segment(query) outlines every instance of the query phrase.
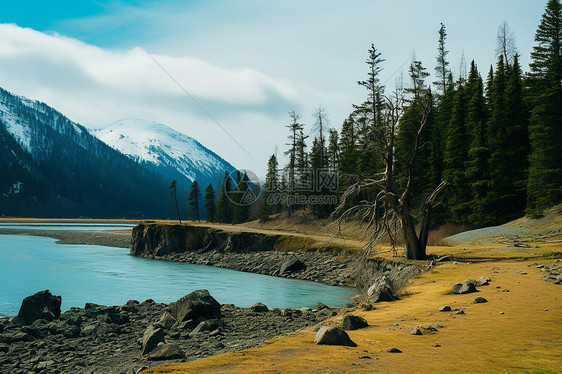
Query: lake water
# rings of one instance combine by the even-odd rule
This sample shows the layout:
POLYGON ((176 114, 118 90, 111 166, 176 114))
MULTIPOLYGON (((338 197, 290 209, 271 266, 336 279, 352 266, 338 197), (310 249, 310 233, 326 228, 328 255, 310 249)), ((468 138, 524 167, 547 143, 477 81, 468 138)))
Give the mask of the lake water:
POLYGON ((150 298, 158 302, 171 302, 195 290, 205 288, 222 304, 229 303, 244 307, 260 301, 271 307, 314 307, 318 301, 334 306, 343 306, 354 293, 351 289, 329 286, 311 282, 241 272, 208 266, 153 260, 129 256, 129 249, 97 246, 56 244, 55 239, 44 237, 9 235, 0 235, 0 315, 16 315, 23 298, 41 290, 49 289, 53 294, 62 296, 62 310, 72 307, 83 307, 86 302, 108 305, 122 305, 132 298, 141 301, 150 298))
POLYGON ((88 224, 78 223, 12 223, 0 222, 0 228, 19 229, 26 229, 49 230, 122 230, 131 229, 136 225, 128 224, 108 224, 102 223, 98 224, 94 224, 86 223, 88 224))

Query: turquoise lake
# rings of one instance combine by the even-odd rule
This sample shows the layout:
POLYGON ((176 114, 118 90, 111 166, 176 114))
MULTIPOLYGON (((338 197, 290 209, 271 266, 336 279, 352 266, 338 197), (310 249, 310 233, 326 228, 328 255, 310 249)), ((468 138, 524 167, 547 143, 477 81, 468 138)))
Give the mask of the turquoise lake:
POLYGON ((149 298, 159 302, 169 303, 197 289, 208 289, 212 296, 222 304, 231 303, 242 307, 249 306, 259 301, 270 307, 286 308, 314 307, 318 301, 333 306, 343 306, 355 292, 351 289, 331 286, 310 282, 241 272, 208 266, 153 260, 129 256, 129 249, 86 245, 57 245, 54 239, 45 237, 10 235, 0 235, 0 315, 16 315, 23 298, 48 288, 53 294, 62 296, 62 310, 72 307, 84 307, 86 301, 104 305, 122 305, 131 299, 142 301, 149 298))

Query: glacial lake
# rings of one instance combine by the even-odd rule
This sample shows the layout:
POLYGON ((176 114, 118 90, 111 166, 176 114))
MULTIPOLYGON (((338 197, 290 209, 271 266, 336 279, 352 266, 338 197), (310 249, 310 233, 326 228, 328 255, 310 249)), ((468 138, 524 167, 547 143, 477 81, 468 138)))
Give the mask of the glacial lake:
POLYGON ((99 223, 101 224, 89 223, 84 224, 82 223, 12 223, 0 222, 0 229, 25 229, 48 230, 89 230, 87 231, 96 230, 127 230, 131 229, 136 225, 130 224, 113 224, 99 223))
POLYGON ((53 294, 62 296, 62 310, 67 310, 71 307, 84 307, 86 301, 104 305, 122 305, 131 299, 142 301, 149 298, 159 302, 169 303, 197 289, 208 289, 212 296, 222 304, 230 303, 243 307, 249 306, 259 301, 271 307, 286 308, 314 307, 318 301, 333 306, 344 306, 355 293, 352 289, 325 285, 311 282, 241 272, 209 266, 170 262, 133 257, 129 255, 129 249, 86 245, 57 245, 55 239, 44 237, 12 235, 0 235, 0 315, 16 315, 24 297, 48 288, 53 294))

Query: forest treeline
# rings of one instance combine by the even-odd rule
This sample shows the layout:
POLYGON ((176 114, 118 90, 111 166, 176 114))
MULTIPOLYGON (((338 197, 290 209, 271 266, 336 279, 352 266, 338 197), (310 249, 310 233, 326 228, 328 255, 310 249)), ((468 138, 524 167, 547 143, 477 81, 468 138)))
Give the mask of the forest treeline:
MULTIPOLYGON (((408 70, 409 82, 405 87, 397 87, 393 95, 402 99, 403 106, 396 133, 393 138, 394 176, 396 183, 407 183, 408 172, 413 174, 409 205, 421 213, 425 198, 444 180, 450 184, 442 203, 433 212, 433 225, 449 222, 477 227, 500 224, 523 215, 540 216, 545 209, 562 201, 562 153, 559 148, 562 138, 562 17, 560 0, 549 0, 536 33, 529 71, 523 73, 515 46, 515 38, 506 22, 499 26, 497 38, 497 63, 481 70, 475 61, 456 78, 449 67, 446 26, 441 23, 438 33, 434 82, 428 82, 428 69, 421 61, 413 60, 408 70), (400 160, 413 157, 413 164, 407 167, 400 160), (426 125, 419 131, 422 120, 426 125)), ((379 76, 384 66, 384 56, 372 45, 368 52, 366 80, 357 82, 367 90, 366 101, 357 105, 344 121, 340 131, 328 127, 326 108, 320 107, 314 111, 313 139, 308 139, 298 113, 289 112, 287 152, 288 164, 280 167, 275 153, 268 161, 264 195, 249 208, 245 206, 241 214, 237 203, 226 199, 229 190, 247 188, 250 183, 245 175, 234 181, 226 175, 218 205, 213 204, 215 192, 207 191, 205 201, 215 220, 222 222, 242 222, 255 216, 265 219, 278 212, 309 208, 318 218, 328 217, 338 205, 329 199, 318 200, 319 196, 339 196, 359 179, 367 180, 385 172, 385 164, 376 149, 378 130, 388 123, 387 87, 380 83, 379 76), (337 191, 332 189, 337 178, 337 191)), ((362 191, 360 199, 374 199, 377 191, 362 191)))

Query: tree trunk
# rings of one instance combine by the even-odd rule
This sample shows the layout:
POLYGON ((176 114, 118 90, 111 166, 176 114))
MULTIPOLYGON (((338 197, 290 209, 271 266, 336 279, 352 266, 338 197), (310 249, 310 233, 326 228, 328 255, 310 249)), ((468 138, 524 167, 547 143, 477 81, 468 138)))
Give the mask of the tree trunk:
POLYGON ((422 246, 418 238, 413 221, 412 216, 408 213, 402 216, 402 228, 404 240, 405 252, 407 259, 421 260, 425 259, 426 255, 425 246, 422 246))

